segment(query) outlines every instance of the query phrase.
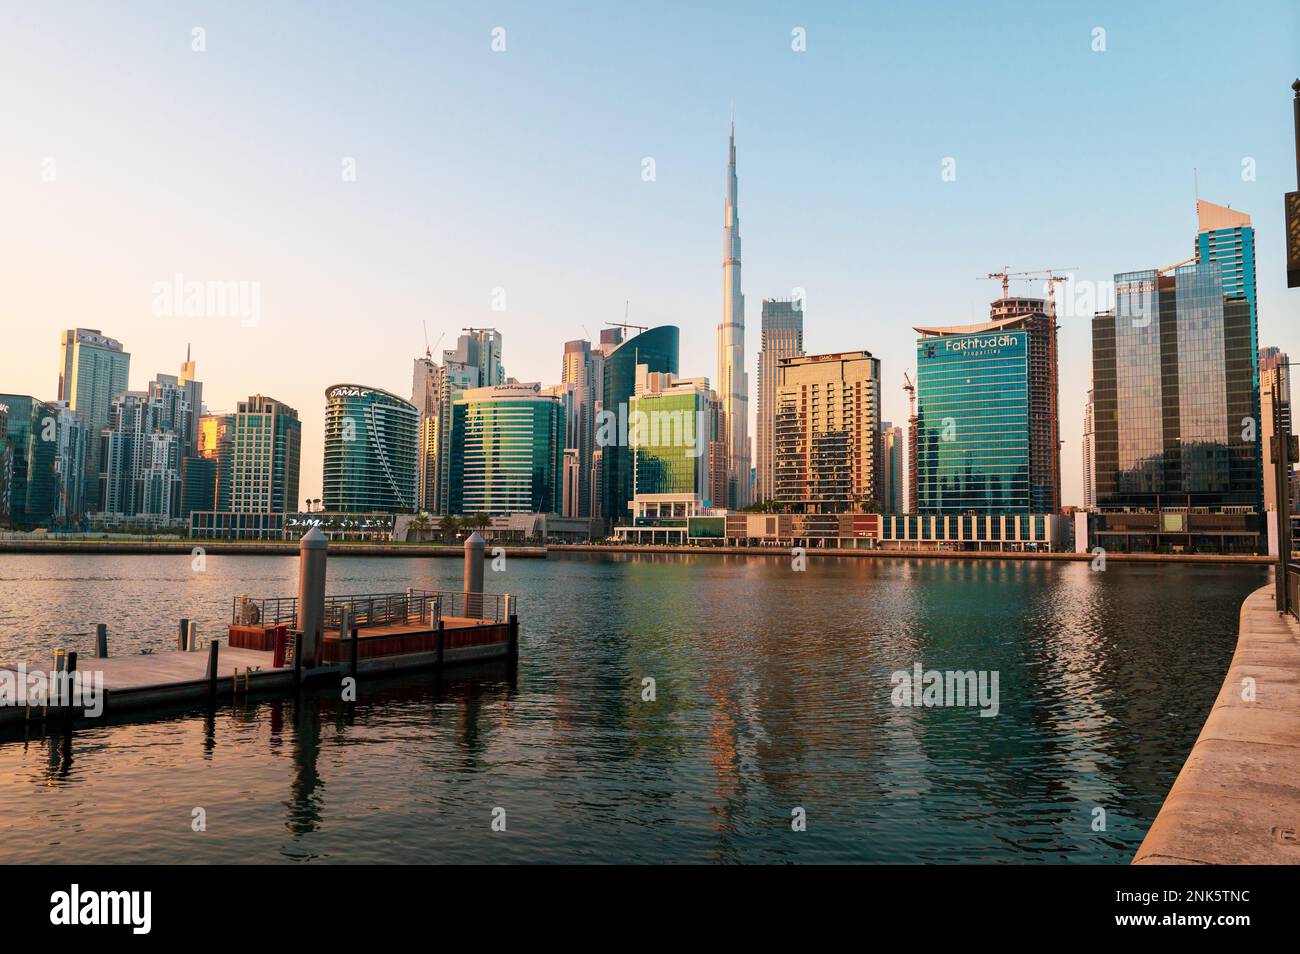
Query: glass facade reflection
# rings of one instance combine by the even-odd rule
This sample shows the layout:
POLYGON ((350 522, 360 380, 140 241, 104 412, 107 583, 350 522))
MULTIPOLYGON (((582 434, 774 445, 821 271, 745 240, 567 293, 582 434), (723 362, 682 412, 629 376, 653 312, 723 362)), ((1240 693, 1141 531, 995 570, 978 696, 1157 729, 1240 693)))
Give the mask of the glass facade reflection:
POLYGON ((565 423, 562 405, 555 396, 541 394, 537 385, 504 385, 499 387, 470 389, 452 406, 451 514, 559 513, 561 504, 565 423))
POLYGON ((1260 507, 1258 372, 1252 305, 1234 282, 1225 282, 1219 263, 1203 261, 1169 270, 1148 270, 1116 274, 1116 310, 1096 315, 1093 321, 1094 412, 1097 507, 1104 509, 1260 507))
POLYGON ((347 513, 410 512, 416 507, 419 415, 414 405, 386 391, 355 385, 337 385, 327 389, 324 453, 323 504, 326 511, 347 513))
MULTIPOLYGON (((648 371, 677 374, 680 333, 676 326, 658 326, 623 342, 607 354, 604 363, 603 410, 625 419, 636 388, 638 365, 645 365, 648 371)), ((634 493, 634 470, 631 451, 625 440, 616 439, 596 448, 601 452, 602 514, 616 521, 622 518, 634 493)))
POLYGON ((1028 514, 1034 511, 1031 489, 1030 404, 1030 330, 997 323, 986 332, 959 334, 950 329, 920 339, 917 344, 917 510, 922 513, 949 514, 983 513, 1028 514))

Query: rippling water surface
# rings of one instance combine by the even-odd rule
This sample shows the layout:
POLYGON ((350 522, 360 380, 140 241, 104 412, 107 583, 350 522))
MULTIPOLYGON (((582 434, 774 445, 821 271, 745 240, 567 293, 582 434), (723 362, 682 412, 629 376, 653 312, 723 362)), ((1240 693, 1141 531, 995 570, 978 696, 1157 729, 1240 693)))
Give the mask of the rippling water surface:
MULTIPOLYGON (((1078 564, 817 559, 795 574, 784 557, 571 557, 510 561, 504 573, 488 573, 488 589, 520 596, 521 658, 515 675, 496 667, 362 683, 356 706, 340 703, 337 689, 162 715, 146 723, 80 726, 70 736, 18 730, 0 736, 0 827, 7 861, 305 862, 575 861, 812 862, 1128 862, 1205 720, 1231 656, 1240 602, 1268 578, 1263 568, 1112 564, 1103 574, 1078 564), (900 708, 890 704, 890 674, 918 662, 928 669, 990 670, 999 674, 1000 712, 984 719, 975 708, 900 708), (807 831, 790 831, 793 808, 807 811, 807 831), (195 808, 206 812, 206 832, 190 830, 195 808), (641 701, 646 677, 655 679, 656 701, 641 701), (497 808, 505 810, 506 832, 489 827, 497 808), (1093 831, 1095 808, 1105 809, 1106 831, 1093 831)), ((189 556, 0 556, 0 662, 41 661, 52 644, 89 651, 90 639, 65 635, 108 623, 113 654, 170 648, 179 616, 199 619, 207 632, 224 631, 233 594, 291 595, 296 585, 296 558, 208 556, 204 572, 193 572, 189 556)), ((336 557, 329 562, 331 593, 459 586, 459 560, 336 557)))

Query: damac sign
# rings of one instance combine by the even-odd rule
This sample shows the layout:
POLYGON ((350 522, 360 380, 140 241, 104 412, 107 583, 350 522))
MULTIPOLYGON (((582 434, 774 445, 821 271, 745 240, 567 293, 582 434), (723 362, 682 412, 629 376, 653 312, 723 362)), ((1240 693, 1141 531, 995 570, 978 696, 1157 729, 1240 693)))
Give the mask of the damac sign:
POLYGON ((369 390, 352 386, 343 386, 331 389, 327 394, 327 399, 333 399, 337 397, 364 397, 371 393, 369 390))
POLYGON ((1018 346, 1020 342, 1018 334, 1000 334, 981 337, 977 336, 946 339, 946 351, 988 350, 1006 347, 1018 346))

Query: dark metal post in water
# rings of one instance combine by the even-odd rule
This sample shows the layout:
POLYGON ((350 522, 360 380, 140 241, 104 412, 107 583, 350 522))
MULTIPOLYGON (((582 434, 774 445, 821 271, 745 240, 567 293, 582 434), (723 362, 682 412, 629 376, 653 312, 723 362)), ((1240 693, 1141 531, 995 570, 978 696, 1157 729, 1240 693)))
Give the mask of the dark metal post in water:
POLYGON ((106 624, 100 623, 96 625, 96 638, 97 656, 102 659, 108 657, 107 636, 106 624))
POLYGON ((519 623, 517 614, 512 613, 509 617, 509 658, 512 662, 517 661, 518 657, 519 639, 519 623))
POLYGON ((187 651, 189 647, 187 643, 189 626, 189 620, 186 618, 181 618, 179 622, 179 627, 177 647, 178 651, 187 651))
POLYGON ((475 530, 466 540, 464 546, 464 587, 466 616, 472 619, 481 618, 483 610, 483 592, 485 540, 475 530))
POLYGON ((73 707, 71 695, 77 667, 77 654, 74 650, 66 653, 66 659, 63 678, 64 679, 63 688, 65 696, 62 700, 65 718, 70 722, 73 716, 73 707))
POLYGON ((298 629, 302 635, 303 666, 310 667, 319 665, 321 653, 321 634, 323 630, 328 540, 318 527, 313 527, 300 539, 300 572, 298 596, 298 629))
POLYGON ((296 631, 292 634, 293 646, 293 681, 295 689, 300 687, 302 679, 302 661, 303 633, 296 631))
POLYGON ((219 643, 216 639, 212 639, 209 644, 209 656, 206 675, 208 682, 210 699, 215 700, 217 689, 217 682, 219 647, 219 643))
POLYGON ((355 681, 357 676, 358 666, 358 651, 359 629, 355 624, 351 628, 350 653, 350 674, 355 681))
POLYGON ((436 664, 439 669, 443 668, 445 647, 445 623, 439 614, 436 632, 436 664))

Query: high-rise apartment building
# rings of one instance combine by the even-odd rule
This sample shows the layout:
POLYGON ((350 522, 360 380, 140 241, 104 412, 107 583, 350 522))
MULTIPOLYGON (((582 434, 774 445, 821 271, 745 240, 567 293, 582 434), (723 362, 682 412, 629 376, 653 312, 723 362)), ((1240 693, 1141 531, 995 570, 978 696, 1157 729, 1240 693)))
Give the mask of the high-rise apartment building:
POLYGON ((339 384, 326 389, 323 490, 322 500, 325 511, 348 513, 405 513, 415 511, 419 463, 419 412, 413 404, 384 390, 352 384, 339 384))
POLYGON ((426 355, 415 359, 413 363, 413 379, 411 403, 417 408, 420 416, 419 449, 419 464, 417 492, 417 508, 422 511, 433 511, 437 509, 437 471, 438 451, 437 436, 442 378, 442 369, 432 358, 431 353, 426 351, 426 355))
POLYGON ((983 324, 939 327, 917 327, 916 436, 917 486, 911 508, 920 513, 951 514, 1040 514, 1060 511, 1058 424, 1056 420, 1055 326, 1040 299, 1004 298, 993 303, 991 320, 983 324))
MULTIPOLYGON (((1270 460, 1274 437, 1282 430, 1290 434, 1291 428, 1289 357, 1275 347, 1263 347, 1258 352, 1261 416, 1260 421, 1261 449, 1264 460, 1270 460)), ((1275 481, 1266 477, 1262 480, 1265 511, 1277 510, 1277 491, 1275 481)))
POLYGON ((183 436, 188 426, 188 403, 172 376, 159 375, 147 391, 128 391, 115 396, 110 423, 100 433, 100 512, 101 516, 122 519, 145 518, 163 522, 181 519, 183 506, 183 436))
POLYGON ((543 393, 539 384, 512 384, 465 390, 452 405, 452 458, 449 503, 451 513, 462 514, 558 513, 562 506, 564 454, 564 408, 557 396, 543 393))
POLYGON ((230 427, 232 415, 225 413, 200 415, 199 423, 197 456, 209 463, 210 467, 193 467, 195 481, 186 483, 187 506, 192 510, 213 510, 227 512, 232 511, 233 457, 230 447, 230 427), (201 483, 211 477, 214 486, 204 491, 201 483))
POLYGON ((865 351, 781 358, 775 412, 775 500, 808 513, 839 513, 879 505, 881 482, 879 442, 880 416, 880 360, 865 351))
POLYGON ((1094 391, 1089 388, 1085 405, 1082 441, 1082 466, 1083 506, 1085 510, 1091 510, 1096 507, 1095 453, 1095 428, 1094 391))
POLYGON ((879 508, 882 513, 904 513, 906 504, 905 493, 906 465, 903 428, 888 422, 882 422, 880 435, 881 485, 879 508))
POLYGON ((64 331, 61 336, 62 361, 58 382, 58 400, 66 403, 81 421, 88 435, 88 442, 83 479, 88 512, 100 510, 101 430, 110 423, 113 399, 127 389, 130 355, 123 350, 122 344, 94 329, 77 328, 64 331))
POLYGON ((774 498, 775 448, 774 442, 776 391, 779 379, 779 361, 783 358, 803 355, 803 300, 764 299, 762 303, 760 352, 758 358, 758 396, 756 414, 755 499, 761 501, 774 498))
POLYGON ((566 447, 575 450, 578 484, 574 499, 574 513, 565 516, 588 517, 592 515, 592 466, 595 449, 595 419, 597 411, 603 406, 604 353, 600 347, 593 348, 588 340, 574 340, 565 343, 561 382, 573 386, 573 413, 567 420, 566 447))
POLYGON ((236 412, 228 416, 227 445, 231 465, 221 470, 230 474, 230 510, 241 512, 291 513, 298 509, 301 442, 301 424, 296 410, 273 398, 262 395, 254 395, 238 403, 236 412))

